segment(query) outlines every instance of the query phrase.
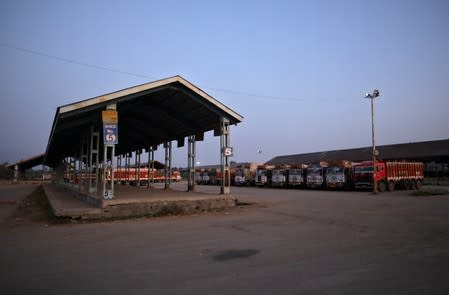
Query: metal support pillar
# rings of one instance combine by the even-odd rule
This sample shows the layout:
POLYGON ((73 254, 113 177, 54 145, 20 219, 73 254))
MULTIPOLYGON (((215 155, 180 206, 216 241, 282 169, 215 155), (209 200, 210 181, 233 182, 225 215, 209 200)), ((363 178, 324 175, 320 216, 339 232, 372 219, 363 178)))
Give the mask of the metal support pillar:
POLYGON ((373 194, 377 194, 378 190, 377 186, 376 173, 377 175, 376 155, 375 135, 374 112, 374 98, 375 97, 371 98, 371 110, 372 130, 372 148, 373 168, 373 194))
POLYGON ((73 178, 72 160, 72 158, 70 155, 68 158, 68 183, 70 188, 72 188, 73 178))
POLYGON ((172 151, 171 142, 169 141, 164 144, 165 152, 165 166, 164 170, 165 174, 164 181, 165 183, 164 187, 165 189, 169 189, 170 188, 171 178, 171 167, 172 155, 172 151))
POLYGON ((230 171, 229 158, 231 155, 228 150, 231 149, 230 144, 230 126, 229 122, 230 121, 221 116, 220 123, 220 145, 221 163, 222 177, 220 194, 230 194, 230 171))
POLYGON ((79 187, 80 179, 79 168, 80 170, 79 152, 75 152, 73 158, 74 156, 74 163, 73 161, 74 167, 74 174, 73 172, 74 177, 73 186, 74 184, 74 189, 80 190, 79 187))
POLYGON ((125 156, 125 169, 126 181, 126 185, 129 185, 130 179, 130 159, 132 155, 132 153, 127 153, 125 156))
POLYGON ((66 185, 68 181, 67 178, 67 168, 68 170, 67 161, 67 157, 64 157, 64 160, 62 161, 62 165, 58 166, 57 175, 57 176, 59 179, 60 183, 66 185), (61 181, 62 179, 62 183, 61 181))
POLYGON ((14 165, 14 178, 13 182, 16 183, 18 182, 19 178, 19 167, 16 163, 16 165, 14 165))
POLYGON ((81 139, 80 159, 79 160, 79 171, 80 179, 79 183, 81 191, 85 191, 87 182, 90 182, 90 176, 88 167, 89 163, 89 141, 87 136, 83 136, 81 139))
POLYGON ((151 183, 152 185, 154 182, 154 148, 151 146, 148 151, 149 155, 148 156, 148 178, 147 187, 149 188, 151 183))
POLYGON ((73 190, 74 188, 75 182, 76 168, 75 157, 73 156, 71 157, 70 158, 70 170, 71 186, 73 190))
POLYGON ((130 156, 132 157, 130 158, 134 160, 134 166, 133 164, 134 169, 131 171, 134 171, 130 174, 133 176, 130 176, 131 181, 130 182, 134 185, 136 185, 137 181, 137 149, 134 153, 134 157, 130 156))
POLYGON ((103 181, 103 191, 102 191, 104 199, 112 199, 114 196, 114 170, 115 146, 117 143, 117 133, 114 134, 114 129, 117 130, 118 119, 117 112, 116 113, 117 108, 116 104, 111 104, 106 106, 106 111, 102 111, 103 133, 103 149, 104 147, 103 156, 103 173, 102 177, 103 181))
POLYGON ((123 173, 125 159, 125 155, 123 154, 121 155, 120 156, 120 167, 121 175, 120 180, 123 181, 123 177, 124 173, 123 175, 124 171, 123 173))
POLYGON ((377 185, 377 180, 376 173, 377 175, 376 157, 375 134, 375 130, 374 125, 375 127, 374 120, 374 99, 380 95, 380 93, 378 89, 374 89, 373 93, 371 94, 366 94, 365 98, 369 98, 371 101, 371 112, 372 132, 372 144, 373 172, 372 176, 373 184, 373 194, 377 194, 378 190, 377 185))
POLYGON ((75 188, 79 191, 81 191, 82 176, 81 169, 82 169, 81 162, 81 154, 80 152, 76 152, 74 156, 74 184, 75 188))
POLYGON ((120 182, 122 173, 121 172, 121 155, 118 155, 116 160, 117 160, 116 168, 117 172, 117 181, 120 182))
POLYGON ((98 191, 99 171, 99 133, 98 128, 91 126, 90 133, 90 139, 89 160, 88 169, 89 189, 89 193, 95 193, 98 191))
POLYGON ((136 176, 137 186, 140 187, 140 183, 141 179, 140 180, 141 170, 141 150, 137 150, 136 153, 136 171, 137 175, 136 176))
POLYGON ((114 172, 113 174, 114 167, 115 145, 104 145, 103 162, 103 198, 106 199, 112 199, 114 196, 114 172))
POLYGON ((192 135, 188 137, 188 172, 188 184, 187 191, 194 191, 195 187, 195 135, 192 135))
POLYGON ((62 171, 61 175, 57 175, 61 178, 58 178, 61 180, 62 178, 62 182, 65 186, 66 185, 68 181, 67 177, 68 165, 68 160, 65 156, 61 166, 58 166, 60 169, 58 174, 62 171))

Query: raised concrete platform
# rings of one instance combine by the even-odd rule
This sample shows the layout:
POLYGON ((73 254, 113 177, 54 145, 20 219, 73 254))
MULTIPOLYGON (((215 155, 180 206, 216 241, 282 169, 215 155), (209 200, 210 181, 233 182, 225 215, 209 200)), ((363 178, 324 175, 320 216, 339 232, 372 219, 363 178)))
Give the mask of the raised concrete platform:
POLYGON ((157 216, 169 214, 189 214, 213 210, 219 210, 236 207, 236 198, 231 195, 225 195, 196 192, 188 192, 177 190, 166 190, 158 188, 148 188, 116 185, 114 199, 108 200, 104 200, 95 195, 81 194, 66 187, 53 184, 45 184, 44 189, 51 207, 55 216, 72 218, 77 219, 96 219, 119 218, 146 216, 157 216))

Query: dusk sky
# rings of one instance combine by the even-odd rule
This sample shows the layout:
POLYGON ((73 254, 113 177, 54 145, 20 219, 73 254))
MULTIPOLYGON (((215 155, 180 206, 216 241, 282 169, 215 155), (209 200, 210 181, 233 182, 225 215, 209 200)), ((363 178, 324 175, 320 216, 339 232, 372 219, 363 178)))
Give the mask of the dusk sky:
MULTIPOLYGON (((0 162, 13 162, 45 151, 55 113, 58 106, 174 75, 182 76, 243 116, 244 122, 231 128, 235 161, 265 162, 278 155, 362 147, 371 145, 370 101, 363 96, 377 87, 382 95, 375 100, 376 141, 380 145, 444 139, 449 139, 449 1, 235 1, 4 1, 0 1, 0 162)), ((197 143, 197 161, 201 164, 219 164, 219 139, 207 132, 204 142, 197 143)), ((174 166, 187 166, 186 149, 174 149, 174 166)), ((163 161, 161 148, 155 159, 163 161)))

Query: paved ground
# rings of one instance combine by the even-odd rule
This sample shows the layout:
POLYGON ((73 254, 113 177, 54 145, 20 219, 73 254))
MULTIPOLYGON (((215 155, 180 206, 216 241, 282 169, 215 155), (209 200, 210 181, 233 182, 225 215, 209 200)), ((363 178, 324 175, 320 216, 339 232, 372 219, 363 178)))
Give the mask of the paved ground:
MULTIPOLYGON (((449 294, 449 196, 410 197, 403 191, 373 196, 365 192, 338 192, 237 188, 232 191, 243 202, 258 203, 224 212, 207 214, 80 224, 47 225, 43 223, 16 223, 2 218, 0 250, 0 285, 3 294, 19 293, 24 294, 99 294, 291 294, 449 294)), ((20 186, 10 187, 0 186, 1 199, 20 198, 27 190, 20 186)), ((206 191, 215 188, 199 187, 206 191)))
POLYGON ((9 183, 2 182, 0 185, 0 222, 4 222, 6 218, 10 216, 18 204, 28 195, 36 188, 36 185, 29 184, 13 185, 9 183))

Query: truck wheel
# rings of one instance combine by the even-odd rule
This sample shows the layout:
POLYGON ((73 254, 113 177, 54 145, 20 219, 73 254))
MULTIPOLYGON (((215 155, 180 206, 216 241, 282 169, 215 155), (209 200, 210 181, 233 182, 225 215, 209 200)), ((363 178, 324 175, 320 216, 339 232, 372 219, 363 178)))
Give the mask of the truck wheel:
POLYGON ((394 191, 395 189, 395 183, 393 181, 389 181, 388 186, 388 190, 390 191, 394 191))
POLYGON ((420 188, 421 190, 422 184, 421 180, 417 180, 416 183, 416 187, 419 191, 420 188))
POLYGON ((410 181, 409 180, 405 180, 405 190, 410 190, 411 186, 410 181))
POLYGON ((380 181, 378 184, 378 191, 380 192, 384 192, 386 189, 386 185, 384 181, 380 181))
POLYGON ((412 180, 410 183, 410 186, 412 190, 416 190, 417 186, 416 181, 412 180))

